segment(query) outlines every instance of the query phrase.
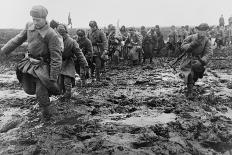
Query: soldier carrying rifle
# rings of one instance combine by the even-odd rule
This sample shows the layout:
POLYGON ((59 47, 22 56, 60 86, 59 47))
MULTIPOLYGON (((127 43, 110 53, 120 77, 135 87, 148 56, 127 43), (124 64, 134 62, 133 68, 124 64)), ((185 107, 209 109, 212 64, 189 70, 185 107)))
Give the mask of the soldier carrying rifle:
POLYGON ((186 53, 181 64, 181 68, 182 74, 181 74, 184 78, 185 82, 187 85, 187 92, 186 96, 190 99, 194 98, 193 97, 193 87, 198 78, 202 78, 205 70, 205 67, 207 63, 209 58, 212 54, 212 50, 211 43, 207 37, 207 32, 209 28, 208 24, 204 23, 203 23, 196 27, 197 31, 197 33, 189 36, 184 40, 181 46, 181 49, 186 53))

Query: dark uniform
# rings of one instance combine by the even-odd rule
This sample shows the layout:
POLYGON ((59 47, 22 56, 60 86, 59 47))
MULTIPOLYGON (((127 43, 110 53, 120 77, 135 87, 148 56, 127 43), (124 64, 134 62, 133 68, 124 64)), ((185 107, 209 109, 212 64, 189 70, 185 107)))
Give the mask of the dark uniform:
POLYGON ((111 59, 112 62, 116 65, 118 65, 119 61, 119 58, 121 50, 121 42, 122 38, 121 37, 116 35, 116 30, 114 26, 112 26, 111 29, 111 31, 108 37, 108 42, 109 46, 108 44, 109 50, 109 55, 111 59))
POLYGON ((145 63, 146 59, 150 59, 150 63, 152 63, 153 54, 153 50, 156 48, 156 44, 157 42, 154 30, 153 28, 151 31, 151 33, 147 34, 143 37, 142 44, 142 48, 144 52, 143 59, 143 63, 145 63))
MULTIPOLYGON (((188 93, 187 95, 192 97, 192 89, 194 84, 198 79, 203 77, 203 74, 205 70, 205 66, 207 63, 209 58, 212 54, 212 50, 211 43, 207 37, 205 36, 201 36, 197 33, 186 38, 183 42, 181 46, 184 51, 186 51, 186 56, 183 60, 181 65, 181 69, 183 73, 185 81, 187 85, 188 89, 188 93)), ((209 25, 204 23, 199 26, 196 28, 202 31, 205 31, 209 29, 209 25)))
MULTIPOLYGON (((38 30, 33 23, 27 23, 25 29, 23 30, 16 36, 7 43, 2 49, 2 53, 8 54, 13 51, 16 47, 20 46, 23 42, 28 41, 27 53, 25 57, 18 63, 17 68, 17 77, 20 83, 22 83, 24 91, 28 94, 32 95, 36 94, 42 113, 45 118, 50 118, 49 106, 50 104, 49 95, 56 95, 60 93, 59 88, 57 82, 61 67, 62 62, 61 47, 57 33, 47 24, 38 30)), ((47 12, 46 8, 39 6, 34 6, 30 13, 32 17, 41 18, 46 18, 47 12)))
POLYGON ((96 67, 95 74, 95 78, 96 76, 97 81, 100 81, 100 72, 101 68, 103 71, 105 68, 106 54, 107 53, 103 52, 108 50, 108 42, 106 36, 103 31, 99 30, 95 21, 91 21, 89 25, 91 26, 89 27, 95 27, 95 29, 91 29, 88 34, 87 37, 92 43, 93 49, 93 57, 96 67))
POLYGON ((129 49, 128 57, 130 61, 131 60, 134 66, 135 65, 138 63, 139 59, 139 50, 141 47, 142 41, 140 36, 136 33, 134 28, 131 28, 129 29, 130 33, 128 39, 127 37, 126 43, 129 49))
MULTIPOLYGON (((81 29, 79 29, 78 31, 77 29, 78 40, 77 38, 77 43, 78 43, 80 48, 85 56, 90 68, 91 74, 91 76, 93 76, 95 67, 95 64, 93 62, 93 49, 91 41, 85 36, 85 31, 81 29)), ((80 76, 80 65, 78 61, 76 61, 75 64, 76 71, 80 76)))
POLYGON ((74 59, 76 58, 84 69, 88 68, 88 64, 84 55, 79 47, 78 43, 67 34, 67 28, 63 25, 59 25, 57 29, 57 30, 61 35, 63 37, 64 45, 64 50, 62 54, 62 61, 63 59, 62 65, 60 82, 60 86, 62 94, 64 94, 64 98, 70 98, 71 96, 71 92, 72 84, 74 84, 75 76, 75 68, 74 59))

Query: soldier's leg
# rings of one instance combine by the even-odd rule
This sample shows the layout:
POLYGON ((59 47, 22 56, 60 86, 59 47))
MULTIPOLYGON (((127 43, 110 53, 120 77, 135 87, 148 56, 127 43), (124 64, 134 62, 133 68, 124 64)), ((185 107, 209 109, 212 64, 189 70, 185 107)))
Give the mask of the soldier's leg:
POLYGON ((30 95, 34 95, 36 92, 36 83, 35 78, 31 75, 27 74, 23 74, 22 79, 22 85, 25 92, 30 95))
POLYGON ((77 61, 75 61, 75 69, 77 74, 80 75, 80 63, 77 61))
POLYGON ((64 85, 65 89, 64 98, 69 99, 71 98, 71 94, 72 82, 72 78, 67 76, 64 76, 64 85))
POLYGON ((91 62, 89 68, 90 66, 90 71, 92 79, 94 77, 94 73, 96 66, 96 56, 94 56, 92 61, 91 62))
POLYGON ((39 79, 36 79, 36 96, 38 100, 40 109, 41 109, 43 117, 45 120, 49 120, 51 116, 51 112, 49 107, 50 105, 49 93, 48 90, 42 83, 39 79))
POLYGON ((193 99, 194 98, 193 91, 193 87, 195 82, 194 79, 194 73, 192 70, 191 72, 188 76, 187 87, 187 92, 186 96, 190 99, 193 99))
POLYGON ((95 72, 95 76, 97 81, 100 81, 100 76, 101 62, 102 64, 100 57, 98 56, 96 57, 95 58, 96 68, 95 72))

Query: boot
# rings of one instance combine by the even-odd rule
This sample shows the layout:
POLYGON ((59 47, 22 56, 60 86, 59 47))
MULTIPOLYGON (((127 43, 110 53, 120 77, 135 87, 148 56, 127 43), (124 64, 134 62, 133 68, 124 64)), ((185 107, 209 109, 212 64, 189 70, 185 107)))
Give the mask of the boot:
POLYGON ((187 84, 187 92, 186 97, 191 100, 194 98, 193 89, 193 84, 187 84))
POLYGON ((96 81, 100 81, 100 69, 96 69, 95 74, 96 81))
POLYGON ((40 108, 42 115, 42 121, 45 121, 46 122, 50 120, 52 115, 51 112, 50 106, 44 106, 40 108))

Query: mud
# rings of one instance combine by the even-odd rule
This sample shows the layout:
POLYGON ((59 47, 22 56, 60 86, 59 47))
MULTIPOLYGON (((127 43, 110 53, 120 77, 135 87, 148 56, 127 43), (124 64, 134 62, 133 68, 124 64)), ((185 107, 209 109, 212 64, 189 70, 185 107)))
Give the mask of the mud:
MULTIPOLYGON (((5 63, 1 65, 0 84, 0 154, 43 154, 70 155, 79 154, 120 155, 136 154, 140 155, 157 154, 197 154, 206 154, 211 155, 220 154, 227 155, 232 154, 232 90, 230 86, 232 75, 230 60, 215 60, 209 65, 210 69, 206 70, 204 78, 198 81, 194 90, 196 95, 195 100, 187 100, 185 96, 185 86, 177 74, 174 74, 170 68, 164 67, 157 60, 153 65, 146 64, 134 67, 126 66, 120 66, 109 69, 102 82, 88 83, 84 86, 79 85, 73 89, 73 96, 70 101, 60 101, 57 97, 51 96, 53 112, 53 116, 50 122, 45 123, 40 120, 40 114, 35 96, 30 96, 24 93, 16 78, 14 71, 14 64, 9 65, 5 63)), ((220 54, 220 50, 215 57, 227 57, 229 52, 220 54)))

